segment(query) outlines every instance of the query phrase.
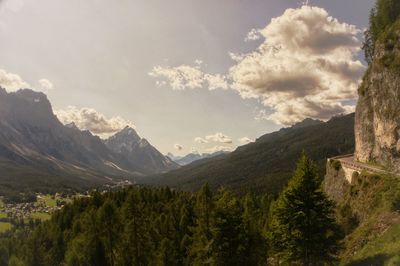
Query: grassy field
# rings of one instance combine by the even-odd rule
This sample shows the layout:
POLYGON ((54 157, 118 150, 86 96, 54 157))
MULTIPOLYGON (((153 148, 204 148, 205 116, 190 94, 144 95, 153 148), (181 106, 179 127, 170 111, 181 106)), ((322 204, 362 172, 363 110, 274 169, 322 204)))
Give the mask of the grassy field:
POLYGON ((363 249, 358 252, 351 263, 347 264, 349 266, 376 265, 383 265, 387 266, 394 265, 400 265, 400 224, 396 224, 391 227, 382 235, 373 241, 368 243, 363 249))
POLYGON ((44 221, 49 220, 51 217, 51 215, 47 213, 35 212, 31 214, 31 218, 34 219, 38 219, 44 221))
POLYGON ((0 222, 0 233, 2 233, 6 231, 11 229, 12 228, 12 224, 7 222, 0 222))
POLYGON ((0 219, 5 218, 7 218, 8 217, 6 213, 2 212, 0 212, 0 219))
POLYGON ((42 198, 38 200, 40 201, 44 201, 47 206, 50 207, 56 207, 57 203, 56 205, 56 200, 54 198, 53 199, 51 195, 44 195, 46 196, 42 196, 42 198))

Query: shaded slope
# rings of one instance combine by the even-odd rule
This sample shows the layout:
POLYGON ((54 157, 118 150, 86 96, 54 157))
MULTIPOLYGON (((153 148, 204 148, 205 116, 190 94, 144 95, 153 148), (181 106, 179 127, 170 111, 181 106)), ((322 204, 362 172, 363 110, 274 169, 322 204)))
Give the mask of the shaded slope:
POLYGON ((230 188, 240 193, 248 191, 278 193, 291 176, 300 152, 305 149, 308 155, 318 163, 320 174, 324 175, 326 158, 342 154, 354 152, 354 114, 344 116, 335 118, 327 122, 306 126, 297 126, 261 136, 256 142, 240 147, 235 152, 217 157, 211 160, 199 161, 166 174, 140 180, 142 183, 154 185, 165 185, 192 190, 196 190, 205 182, 209 182, 214 189, 222 186, 230 188))
POLYGON ((63 125, 54 114, 50 103, 45 94, 26 89, 8 93, 0 87, 0 194, 4 195, 13 191, 38 190, 56 191, 63 189, 83 189, 103 184, 117 182, 124 179, 164 172, 178 167, 175 163, 171 162, 160 153, 144 139, 140 139, 132 149, 130 153, 126 153, 112 150, 98 137, 93 135, 88 131, 81 131, 73 124, 63 125))

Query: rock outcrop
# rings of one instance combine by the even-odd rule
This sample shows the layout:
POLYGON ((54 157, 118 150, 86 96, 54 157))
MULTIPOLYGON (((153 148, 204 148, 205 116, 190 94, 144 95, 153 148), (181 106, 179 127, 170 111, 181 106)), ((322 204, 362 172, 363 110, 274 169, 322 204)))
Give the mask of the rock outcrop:
POLYGON ((355 127, 355 136, 356 140, 355 159, 364 162, 373 162, 392 168, 393 170, 400 171, 400 23, 396 23, 381 36, 376 45, 374 59, 365 76, 359 90, 359 99, 356 110, 355 127))

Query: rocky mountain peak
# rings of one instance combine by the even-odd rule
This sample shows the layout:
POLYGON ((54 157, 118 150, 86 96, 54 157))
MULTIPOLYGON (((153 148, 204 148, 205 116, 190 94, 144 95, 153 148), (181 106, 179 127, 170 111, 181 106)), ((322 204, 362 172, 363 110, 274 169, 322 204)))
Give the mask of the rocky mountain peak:
POLYGON ((318 125, 323 123, 323 121, 315 119, 307 118, 303 120, 304 121, 299 122, 292 126, 292 128, 302 128, 310 126, 318 125))
POLYGON ((7 93, 3 88, 0 95, 0 116, 5 120, 15 121, 19 121, 25 123, 29 125, 34 125, 46 127, 59 123, 53 112, 51 104, 47 98, 45 94, 28 89, 20 90, 16 92, 11 92, 7 93))
POLYGON ((105 144, 112 150, 119 153, 126 151, 131 152, 134 148, 139 143, 141 139, 140 137, 133 128, 127 126, 122 130, 109 138, 109 139, 105 140, 105 144))
POLYGON ((72 129, 77 130, 81 130, 76 126, 77 125, 73 122, 70 123, 65 125, 66 127, 72 129))

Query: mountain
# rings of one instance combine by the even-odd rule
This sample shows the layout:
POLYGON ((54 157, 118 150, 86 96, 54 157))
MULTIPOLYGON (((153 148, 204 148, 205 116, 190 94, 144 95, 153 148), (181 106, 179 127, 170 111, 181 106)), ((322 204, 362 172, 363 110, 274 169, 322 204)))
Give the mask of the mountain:
POLYGON ((176 156, 170 153, 166 156, 172 159, 172 160, 181 166, 184 166, 200 160, 209 159, 225 154, 229 153, 228 152, 222 151, 217 151, 219 152, 211 153, 212 154, 206 153, 201 154, 199 153, 194 153, 186 154, 188 155, 182 157, 176 156))
POLYGON ((292 126, 292 128, 299 128, 312 126, 316 125, 319 125, 323 123, 323 121, 309 118, 307 118, 302 121, 292 126))
POLYGON ((227 187, 239 193, 245 193, 249 191, 275 193, 279 192, 291 176, 297 160, 303 148, 311 158, 317 162, 320 175, 324 176, 326 158, 334 156, 354 152, 354 114, 344 116, 336 117, 325 123, 319 122, 312 125, 287 128, 262 136, 253 143, 237 148, 234 152, 219 156, 211 160, 199 161, 162 175, 158 175, 138 180, 140 183, 155 185, 165 185, 192 190, 196 190, 207 181, 212 188, 227 187))
POLYGON ((104 141, 107 147, 114 152, 121 155, 126 158, 131 168, 137 169, 141 172, 148 174, 152 174, 169 171, 170 170, 176 169, 180 166, 168 157, 163 155, 145 139, 140 137, 133 128, 129 127, 124 128, 124 129, 108 139, 104 141))
POLYGON ((128 157, 123 153, 111 150, 99 137, 93 135, 88 131, 80 131, 75 124, 63 125, 54 114, 50 103, 45 94, 26 89, 8 93, 0 87, 0 193, 5 194, 12 191, 37 190, 52 190, 62 188, 84 189, 102 184, 136 176, 141 176, 169 170, 169 165, 163 168, 159 165, 156 170, 148 169, 149 164, 142 167, 143 160, 136 163, 132 163, 143 151, 144 157, 148 156, 147 149, 155 153, 154 148, 149 145, 147 141, 140 139, 139 149, 134 158, 128 157))
POLYGON ((184 157, 180 156, 176 156, 170 152, 166 155, 165 156, 170 158, 172 160, 176 162, 178 160, 184 157))
POLYGON ((355 155, 358 160, 364 162, 374 162, 386 166, 390 166, 400 172, 400 98, 400 36, 400 20, 391 26, 383 33, 385 38, 381 38, 375 45, 374 59, 364 77, 363 82, 359 89, 359 98, 356 110, 356 150, 355 155))

